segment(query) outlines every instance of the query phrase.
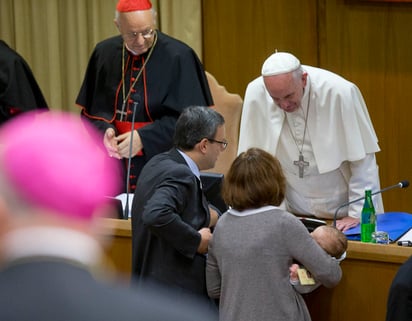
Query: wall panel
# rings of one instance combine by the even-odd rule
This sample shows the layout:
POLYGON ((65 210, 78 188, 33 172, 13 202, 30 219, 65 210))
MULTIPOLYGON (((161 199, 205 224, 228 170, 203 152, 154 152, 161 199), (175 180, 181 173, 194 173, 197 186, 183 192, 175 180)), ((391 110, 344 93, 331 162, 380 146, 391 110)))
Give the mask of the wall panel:
POLYGON ((203 0, 203 36, 204 46, 203 61, 206 69, 210 72, 231 92, 235 92, 243 95, 248 82, 259 75, 263 61, 276 50, 293 52, 307 64, 317 64, 317 44, 316 11, 317 5, 315 0, 308 1, 292 0, 287 1, 255 0, 203 0))

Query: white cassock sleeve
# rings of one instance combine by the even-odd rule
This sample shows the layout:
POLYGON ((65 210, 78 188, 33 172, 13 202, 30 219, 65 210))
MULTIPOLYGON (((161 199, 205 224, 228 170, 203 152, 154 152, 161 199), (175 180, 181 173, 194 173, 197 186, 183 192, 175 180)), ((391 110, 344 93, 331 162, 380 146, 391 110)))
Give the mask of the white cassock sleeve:
POLYGON ((264 85, 263 78, 259 77, 248 84, 245 95, 242 112, 239 137, 238 154, 245 151, 251 147, 255 147, 260 148, 274 155, 276 154, 276 150, 284 118, 284 114, 282 110, 275 105, 272 99, 266 90, 264 85))
MULTIPOLYGON (((348 184, 349 186, 349 200, 356 199, 365 196, 365 189, 371 189, 372 193, 380 190, 380 184, 378 166, 377 166, 375 154, 367 154, 366 157, 358 161, 350 162, 350 172, 351 172, 348 184)), ((348 216, 359 218, 364 203, 360 201, 350 205, 348 211, 348 216)), ((379 214, 384 212, 382 197, 380 193, 373 196, 373 201, 376 213, 379 214)))

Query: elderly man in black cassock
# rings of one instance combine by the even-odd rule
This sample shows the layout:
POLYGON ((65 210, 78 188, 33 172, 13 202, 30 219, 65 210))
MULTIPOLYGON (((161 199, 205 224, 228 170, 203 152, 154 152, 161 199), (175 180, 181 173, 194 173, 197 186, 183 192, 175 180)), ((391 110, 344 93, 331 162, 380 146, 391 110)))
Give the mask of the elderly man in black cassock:
POLYGON ((125 190, 132 193, 135 189, 138 177, 142 168, 151 157, 172 147, 172 139, 176 121, 183 109, 193 105, 212 106, 213 102, 202 64, 193 50, 185 44, 168 36, 156 29, 155 13, 149 0, 120 0, 117 5, 115 24, 121 34, 98 43, 91 56, 84 80, 76 102, 82 109, 81 114, 93 122, 104 134, 103 140, 109 155, 124 160, 125 168, 129 169, 130 175, 125 174, 128 183, 125 190), (131 163, 127 164, 130 156, 131 163))

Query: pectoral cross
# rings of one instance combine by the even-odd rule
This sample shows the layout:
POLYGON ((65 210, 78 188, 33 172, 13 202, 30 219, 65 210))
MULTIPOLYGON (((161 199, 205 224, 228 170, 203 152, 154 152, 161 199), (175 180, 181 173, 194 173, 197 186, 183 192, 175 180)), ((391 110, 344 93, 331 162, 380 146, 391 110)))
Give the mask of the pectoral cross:
POLYGON ((125 103, 123 103, 122 108, 122 110, 116 110, 116 114, 120 114, 120 121, 122 121, 125 119, 123 118, 127 116, 127 112, 123 110, 125 110, 125 103))
POLYGON ((303 178, 304 171, 304 167, 307 166, 309 166, 309 162, 305 161, 302 153, 300 153, 299 156, 299 160, 294 161, 293 164, 299 167, 299 177, 302 178, 303 178))

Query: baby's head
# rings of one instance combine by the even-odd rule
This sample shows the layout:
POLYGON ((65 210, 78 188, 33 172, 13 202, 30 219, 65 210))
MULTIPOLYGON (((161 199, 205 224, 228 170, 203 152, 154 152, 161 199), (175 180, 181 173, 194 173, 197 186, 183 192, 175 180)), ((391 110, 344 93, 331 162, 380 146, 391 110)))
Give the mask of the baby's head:
POLYGON ((347 249, 347 239, 344 233, 332 226, 328 225, 323 225, 316 228, 311 234, 314 239, 327 253, 336 258, 339 259, 347 249))

